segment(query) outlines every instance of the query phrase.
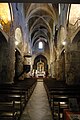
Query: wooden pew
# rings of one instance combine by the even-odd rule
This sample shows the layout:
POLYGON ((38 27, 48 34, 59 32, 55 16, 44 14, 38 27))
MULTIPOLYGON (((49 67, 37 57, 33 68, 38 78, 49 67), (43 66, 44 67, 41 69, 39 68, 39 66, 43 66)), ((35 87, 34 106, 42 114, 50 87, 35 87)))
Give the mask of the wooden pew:
POLYGON ((13 91, 15 90, 5 90, 7 91, 4 90, 2 91, 0 91, 0 106, 2 106, 1 109, 4 108, 4 112, 5 110, 4 114, 5 112, 4 116, 8 113, 10 113, 9 109, 6 111, 7 106, 9 108, 10 106, 12 110, 15 111, 16 115, 17 113, 18 119, 20 117, 25 107, 25 103, 26 105, 25 101, 24 97, 25 98, 24 94, 25 93, 18 90, 13 91))
POLYGON ((50 95, 50 106, 52 111, 53 117, 53 118, 57 118, 55 119, 60 120, 60 118, 63 118, 63 109, 69 108, 68 107, 68 101, 69 97, 73 97, 72 96, 73 95, 69 93, 69 94, 66 92, 62 90, 60 92, 59 88, 56 92, 56 90, 49 93, 50 95), (68 95, 72 95, 70 96, 68 95), (58 92, 58 90, 59 90, 59 91, 58 92), (56 112, 56 111, 57 111, 58 112, 56 112), (57 116, 56 114, 57 113, 57 116))
POLYGON ((31 84, 30 81, 18 81, 17 83, 11 84, 4 84, 0 85, 0 111, 1 115, 0 113, 0 118, 6 120, 4 119, 17 120, 19 118, 20 118, 21 115, 24 109, 26 104, 29 99, 29 98, 33 91, 36 84, 35 85, 36 81, 34 80, 32 80, 31 84), (11 115, 13 116, 10 116, 11 115))
POLYGON ((29 99, 31 95, 32 94, 37 82, 37 79, 35 78, 26 78, 23 80, 19 80, 17 81, 17 85, 16 86, 23 88, 21 89, 26 89, 27 96, 25 97, 29 97, 26 99, 29 99))
POLYGON ((60 116, 61 112, 63 117, 63 109, 68 108, 68 102, 69 104, 68 99, 71 98, 77 98, 78 101, 80 101, 80 86, 70 85, 70 86, 65 84, 63 81, 57 81, 53 80, 53 82, 51 78, 51 80, 49 79, 45 80, 44 81, 44 85, 46 89, 49 101, 53 116, 53 119, 55 119, 55 114, 56 112, 57 114, 57 118, 56 119, 59 120, 60 120, 60 116), (57 107, 57 111, 56 109, 57 107))
POLYGON ((0 120, 7 120, 5 119, 10 120, 17 120, 18 119, 18 115, 16 110, 15 109, 15 101, 10 97, 5 94, 4 96, 4 94, 0 94, 0 120))

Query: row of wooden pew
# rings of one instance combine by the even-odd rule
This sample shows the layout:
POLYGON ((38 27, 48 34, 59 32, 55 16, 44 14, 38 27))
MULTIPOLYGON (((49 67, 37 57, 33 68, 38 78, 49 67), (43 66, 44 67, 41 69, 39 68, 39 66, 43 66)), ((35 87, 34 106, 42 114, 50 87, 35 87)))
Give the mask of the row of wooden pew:
POLYGON ((36 83, 36 79, 34 78, 26 78, 23 80, 17 80, 17 82, 12 84, 0 84, 0 120, 19 120, 22 113, 26 105, 26 104, 28 101, 35 87, 36 83))
POLYGON ((69 109, 73 111, 79 111, 80 109, 80 85, 68 85, 64 82, 66 81, 63 81, 59 80, 61 81, 51 78, 45 78, 44 81, 44 85, 46 89, 48 97, 49 102, 53 117, 54 120, 64 120, 64 115, 63 113, 64 109, 69 109), (72 103, 72 101, 73 99, 77 101, 77 105, 74 104, 76 103, 72 103))

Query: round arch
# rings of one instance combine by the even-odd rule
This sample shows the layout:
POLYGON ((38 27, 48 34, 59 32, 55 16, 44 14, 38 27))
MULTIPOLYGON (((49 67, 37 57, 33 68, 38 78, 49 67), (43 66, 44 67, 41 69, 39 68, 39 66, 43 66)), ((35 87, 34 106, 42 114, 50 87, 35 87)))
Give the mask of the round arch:
POLYGON ((39 54, 41 55, 36 56, 34 60, 33 69, 36 70, 40 71, 40 72, 48 70, 48 65, 47 58, 43 55, 39 54), (41 66, 37 66, 40 65, 41 64, 41 66), (41 67, 42 67, 42 68, 41 69, 41 67))

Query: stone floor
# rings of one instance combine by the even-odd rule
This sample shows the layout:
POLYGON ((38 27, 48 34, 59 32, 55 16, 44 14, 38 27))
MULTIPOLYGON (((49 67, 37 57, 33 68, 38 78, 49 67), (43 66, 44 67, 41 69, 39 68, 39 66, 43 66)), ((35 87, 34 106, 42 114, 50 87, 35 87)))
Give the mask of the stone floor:
POLYGON ((28 104, 27 104, 25 109, 22 115, 20 120, 52 120, 52 117, 51 112, 49 106, 47 95, 44 87, 42 79, 38 79, 37 84, 31 97, 29 100, 28 104))

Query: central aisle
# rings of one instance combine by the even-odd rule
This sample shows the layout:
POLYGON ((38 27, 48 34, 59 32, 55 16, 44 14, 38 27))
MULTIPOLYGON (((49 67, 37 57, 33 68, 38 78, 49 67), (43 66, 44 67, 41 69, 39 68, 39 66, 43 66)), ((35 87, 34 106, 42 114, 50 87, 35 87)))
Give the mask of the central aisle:
POLYGON ((52 117, 51 112, 49 106, 47 95, 47 94, 44 87, 42 80, 43 79, 38 79, 38 81, 33 93, 30 99, 29 100, 29 101, 24 111, 20 120, 52 120, 52 117))

